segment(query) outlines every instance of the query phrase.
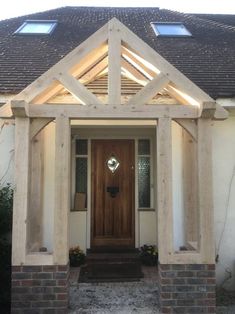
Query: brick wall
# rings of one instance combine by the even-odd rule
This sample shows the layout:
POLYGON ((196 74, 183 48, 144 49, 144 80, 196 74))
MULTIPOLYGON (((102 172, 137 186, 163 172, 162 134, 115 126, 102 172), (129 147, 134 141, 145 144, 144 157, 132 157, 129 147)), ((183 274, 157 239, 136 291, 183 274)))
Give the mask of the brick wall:
POLYGON ((68 303, 68 287, 69 265, 53 265, 51 266, 12 266, 12 304, 11 314, 39 314, 50 313, 63 314, 67 313, 68 303))
POLYGON ((195 313, 215 313, 216 309, 215 282, 215 265, 197 264, 182 265, 178 264, 159 264, 159 280, 161 313, 181 313, 179 314, 188 313, 192 314, 195 313))

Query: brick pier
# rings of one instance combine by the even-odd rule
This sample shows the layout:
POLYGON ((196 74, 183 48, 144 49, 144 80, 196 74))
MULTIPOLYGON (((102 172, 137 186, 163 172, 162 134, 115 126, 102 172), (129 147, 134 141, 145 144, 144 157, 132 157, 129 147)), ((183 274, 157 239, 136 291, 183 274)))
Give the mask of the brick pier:
POLYGON ((53 265, 51 266, 12 266, 12 303, 11 314, 42 314, 46 313, 65 314, 67 313, 69 295, 68 292, 69 265, 53 265))
POLYGON ((161 313, 178 313, 182 314, 187 313, 193 314, 194 313, 216 313, 215 280, 215 264, 183 264, 185 265, 177 264, 159 264, 159 275, 160 299, 161 313))

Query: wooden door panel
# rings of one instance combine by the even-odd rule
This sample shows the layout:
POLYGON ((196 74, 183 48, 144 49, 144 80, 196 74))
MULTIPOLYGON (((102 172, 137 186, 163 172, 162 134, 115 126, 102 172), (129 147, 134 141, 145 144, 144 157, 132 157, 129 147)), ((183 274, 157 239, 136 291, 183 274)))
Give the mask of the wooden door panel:
POLYGON ((92 198, 92 219, 91 242, 92 247, 101 246, 123 246, 134 247, 134 177, 135 173, 134 168, 134 140, 93 140, 92 143, 92 198), (111 172, 107 165, 107 161, 112 155, 119 161, 120 165, 114 173, 111 172), (119 191, 115 197, 111 197, 110 193, 107 191, 107 187, 118 187, 119 191))

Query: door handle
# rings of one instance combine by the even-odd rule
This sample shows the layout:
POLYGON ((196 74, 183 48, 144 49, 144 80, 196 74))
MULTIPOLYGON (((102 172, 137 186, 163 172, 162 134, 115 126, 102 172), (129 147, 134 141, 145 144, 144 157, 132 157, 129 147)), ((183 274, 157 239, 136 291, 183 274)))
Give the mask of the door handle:
POLYGON ((116 197, 116 196, 119 191, 119 187, 114 186, 110 186, 108 187, 107 188, 107 192, 111 194, 109 195, 113 198, 116 197))

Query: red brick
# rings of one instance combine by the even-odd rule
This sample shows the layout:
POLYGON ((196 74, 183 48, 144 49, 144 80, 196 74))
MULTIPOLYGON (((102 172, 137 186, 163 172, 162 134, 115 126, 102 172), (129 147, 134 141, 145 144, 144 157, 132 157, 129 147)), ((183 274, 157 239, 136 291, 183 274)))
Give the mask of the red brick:
POLYGON ((171 293, 163 292, 160 293, 161 298, 166 299, 171 299, 171 293))
POLYGON ((66 271, 67 272, 69 268, 68 265, 58 265, 58 271, 66 271))
POLYGON ((172 284, 172 279, 168 278, 160 278, 161 285, 162 283, 163 285, 166 284, 172 284))
POLYGON ((12 266, 11 268, 12 272, 21 272, 22 270, 22 266, 12 266))
POLYGON ((17 280, 12 280, 12 287, 21 286, 21 281, 17 280))
POLYGON ((53 265, 47 265, 43 266, 43 267, 42 271, 45 272, 56 272, 57 268, 57 266, 53 265))
POLYGON ((214 278, 208 278, 207 281, 208 284, 212 284, 215 285, 216 283, 216 279, 214 278))
POLYGON ((171 265, 167 264, 161 264, 160 263, 159 268, 160 271, 171 270, 171 265))
POLYGON ((66 293, 62 294, 57 294, 57 300, 68 300, 68 294, 66 293))
POLYGON ((216 298, 216 294, 213 292, 209 292, 211 293, 207 293, 207 298, 211 298, 210 299, 214 298, 215 299, 216 298))
POLYGON ((210 307, 207 308, 209 314, 210 313, 214 313, 212 314, 216 313, 216 307, 214 306, 210 307))
POLYGON ((208 270, 215 270, 215 264, 208 264, 207 267, 208 270))
POLYGON ((165 314, 169 314, 173 312, 172 311, 170 307, 162 307, 161 309, 161 313, 165 314))
POLYGON ((57 285, 60 286, 67 286, 68 282, 67 284, 67 280, 57 280, 57 285))
POLYGON ((197 300, 197 304, 200 306, 214 306, 216 305, 216 301, 215 298, 213 299, 205 299, 197 300))

